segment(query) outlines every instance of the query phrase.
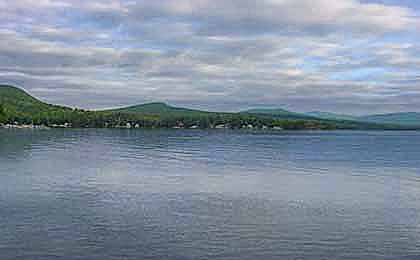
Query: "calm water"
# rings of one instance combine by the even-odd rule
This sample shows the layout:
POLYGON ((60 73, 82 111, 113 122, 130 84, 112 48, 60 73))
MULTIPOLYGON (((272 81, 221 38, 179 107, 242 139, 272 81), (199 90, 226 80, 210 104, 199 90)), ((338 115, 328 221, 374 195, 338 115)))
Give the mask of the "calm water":
POLYGON ((420 259, 420 132, 303 132, 261 133, 226 131, 174 131, 76 130, 29 131, 0 130, 0 259, 84 259, 88 260, 119 259, 193 260, 198 259, 238 259, 242 260, 299 259, 420 259))

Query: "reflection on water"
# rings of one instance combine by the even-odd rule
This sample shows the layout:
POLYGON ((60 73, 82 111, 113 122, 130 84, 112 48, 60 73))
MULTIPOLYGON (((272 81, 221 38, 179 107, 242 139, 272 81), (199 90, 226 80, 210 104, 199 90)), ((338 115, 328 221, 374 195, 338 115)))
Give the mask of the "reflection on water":
POLYGON ((0 247, 1 259, 237 259, 420 259, 420 162, 420 132, 301 132, 263 133, 232 131, 173 131, 85 130, 9 131, 0 130, 0 247))

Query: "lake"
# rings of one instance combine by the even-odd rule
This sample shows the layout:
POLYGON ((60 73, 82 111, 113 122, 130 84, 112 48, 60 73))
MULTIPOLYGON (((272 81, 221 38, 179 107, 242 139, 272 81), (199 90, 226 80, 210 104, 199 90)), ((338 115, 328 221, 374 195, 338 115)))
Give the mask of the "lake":
POLYGON ((366 132, 360 131, 302 132, 276 132, 180 130, 92 130, 0 130, 0 255, 2 260, 21 259, 82 259, 91 260, 124 259, 188 260, 203 259, 236 259, 240 260, 301 259, 420 259, 420 132, 366 132))

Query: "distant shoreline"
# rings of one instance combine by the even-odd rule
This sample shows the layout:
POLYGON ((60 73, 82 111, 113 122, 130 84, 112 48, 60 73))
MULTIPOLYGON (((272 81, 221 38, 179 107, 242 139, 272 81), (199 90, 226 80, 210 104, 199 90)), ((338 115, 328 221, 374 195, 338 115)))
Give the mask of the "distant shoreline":
POLYGON ((395 132, 399 131, 410 132, 408 131, 419 132, 420 129, 416 128, 387 129, 386 128, 382 129, 295 129, 261 128, 197 128, 164 127, 141 127, 137 128, 117 127, 71 127, 53 126, 51 127, 43 125, 26 125, 4 124, 0 124, 0 129, 9 130, 59 130, 57 129, 66 130, 126 130, 135 131, 146 130, 150 131, 157 130, 166 130, 175 131, 180 130, 195 131, 199 130, 203 131, 207 130, 214 131, 232 131, 265 132, 279 133, 284 132, 305 132, 309 131, 324 132, 348 131, 361 132, 371 132, 378 131, 395 132))

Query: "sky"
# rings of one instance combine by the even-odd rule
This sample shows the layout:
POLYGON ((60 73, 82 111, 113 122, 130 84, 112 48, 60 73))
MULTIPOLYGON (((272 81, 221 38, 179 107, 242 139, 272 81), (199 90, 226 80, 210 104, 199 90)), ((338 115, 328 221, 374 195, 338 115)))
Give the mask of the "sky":
POLYGON ((50 103, 93 109, 109 108, 158 101, 180 106, 217 111, 237 111, 248 108, 279 107, 301 112, 308 111, 325 111, 357 115, 420 110, 420 1, 412 0, 188 0, 0 0, 0 83, 12 84, 23 88, 33 95, 50 103))

